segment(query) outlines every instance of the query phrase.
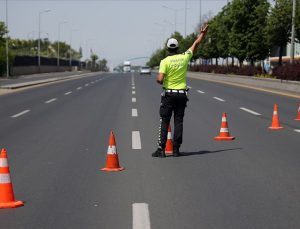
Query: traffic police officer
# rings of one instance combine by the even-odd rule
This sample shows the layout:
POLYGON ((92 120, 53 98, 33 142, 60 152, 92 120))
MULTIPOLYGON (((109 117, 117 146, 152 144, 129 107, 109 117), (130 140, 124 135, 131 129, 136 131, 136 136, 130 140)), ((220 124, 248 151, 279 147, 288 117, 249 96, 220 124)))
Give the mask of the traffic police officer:
POLYGON ((167 42, 167 46, 169 54, 165 59, 161 60, 160 65, 159 72, 157 76, 157 82, 163 85, 163 90, 161 95, 160 118, 160 122, 158 144, 158 149, 151 155, 154 157, 165 157, 165 152, 164 152, 167 139, 168 126, 173 112, 174 114, 174 125, 173 148, 173 156, 177 157, 182 155, 179 150, 182 143, 183 123, 183 119, 186 105, 188 100, 187 93, 188 91, 186 83, 186 75, 188 64, 192 57, 194 52, 203 39, 208 29, 207 25, 203 28, 201 28, 200 33, 190 48, 185 52, 181 54, 177 54, 178 48, 178 41, 171 37, 167 42))

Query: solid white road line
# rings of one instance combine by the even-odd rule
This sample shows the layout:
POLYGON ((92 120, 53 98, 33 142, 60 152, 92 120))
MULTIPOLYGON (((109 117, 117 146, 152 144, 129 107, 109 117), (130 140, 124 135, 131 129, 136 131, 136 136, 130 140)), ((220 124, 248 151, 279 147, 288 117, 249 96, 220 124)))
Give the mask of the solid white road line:
POLYGON ((16 118, 25 114, 31 111, 29 110, 25 110, 21 112, 10 117, 12 118, 16 118))
POLYGON ((294 131, 300 133, 300 130, 295 129, 294 131))
POLYGON ((70 92, 66 92, 65 95, 68 95, 72 93, 72 91, 68 91, 70 92))
POLYGON ((132 149, 141 149, 141 142, 140 135, 140 131, 132 131, 132 149))
POLYGON ((133 103, 136 102, 136 98, 132 98, 132 101, 133 103))
POLYGON ((149 208, 147 203, 134 203, 133 205, 132 203, 133 223, 133 229, 151 229, 150 219, 149 208))
POLYGON ((204 94, 206 93, 200 90, 197 90, 198 93, 204 94))
POLYGON ((258 113, 249 109, 242 107, 240 107, 240 109, 247 112, 257 116, 258 116, 262 115, 258 113))
POLYGON ((136 92, 134 91, 132 91, 132 94, 136 94, 136 92))
POLYGON ((57 100, 58 99, 54 98, 52 99, 51 99, 47 101, 44 102, 47 104, 52 103, 53 102, 57 100))
POLYGON ((138 115, 137 109, 132 109, 132 117, 137 117, 138 115))
POLYGON ((77 90, 83 89, 82 88, 82 87, 78 87, 77 90))
POLYGON ((219 101, 223 102, 226 101, 218 97, 212 97, 215 99, 219 101))

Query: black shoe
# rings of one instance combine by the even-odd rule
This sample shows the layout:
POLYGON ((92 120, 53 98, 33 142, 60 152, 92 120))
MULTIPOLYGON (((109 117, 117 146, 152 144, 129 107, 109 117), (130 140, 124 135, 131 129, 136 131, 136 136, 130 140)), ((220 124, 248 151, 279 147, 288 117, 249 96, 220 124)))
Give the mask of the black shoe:
POLYGON ((182 152, 181 154, 178 148, 174 148, 173 151, 173 157, 178 157, 183 156, 182 152))
POLYGON ((157 149, 153 154, 152 152, 152 157, 166 158, 164 157, 166 157, 165 152, 161 149, 157 149))

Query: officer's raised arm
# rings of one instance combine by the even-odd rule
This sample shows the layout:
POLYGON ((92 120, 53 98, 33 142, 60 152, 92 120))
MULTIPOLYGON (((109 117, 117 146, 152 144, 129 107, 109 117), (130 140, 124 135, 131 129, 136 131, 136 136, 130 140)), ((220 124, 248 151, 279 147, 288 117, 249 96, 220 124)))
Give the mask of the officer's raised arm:
POLYGON ((207 26, 201 28, 200 32, 197 38, 194 42, 192 46, 188 49, 191 50, 194 54, 194 52, 202 41, 206 34, 208 30, 208 25, 205 25, 207 26))

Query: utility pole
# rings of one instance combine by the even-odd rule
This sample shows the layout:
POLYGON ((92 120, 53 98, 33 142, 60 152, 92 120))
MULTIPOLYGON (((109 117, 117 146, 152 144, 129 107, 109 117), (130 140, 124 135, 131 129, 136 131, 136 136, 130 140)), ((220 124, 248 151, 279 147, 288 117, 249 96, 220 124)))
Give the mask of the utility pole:
POLYGON ((6 27, 7 31, 6 36, 6 77, 9 78, 9 46, 8 42, 10 41, 8 41, 9 37, 8 24, 8 0, 6 0, 6 27))
POLYGON ((295 24, 296 8, 296 0, 293 0, 293 4, 292 19, 292 30, 291 45, 290 54, 291 58, 290 59, 290 63, 292 64, 294 63, 295 47, 294 49, 295 45, 295 24))
POLYGON ((200 0, 199 4, 200 2, 200 28, 202 25, 202 0, 200 0))
POLYGON ((38 21, 39 25, 38 32, 39 37, 38 38, 38 64, 39 74, 40 72, 41 68, 40 70, 41 61, 40 56, 41 56, 40 51, 41 46, 40 43, 40 35, 41 31, 40 33, 41 27, 40 29, 41 25, 40 21, 41 19, 41 14, 44 13, 50 12, 52 10, 46 9, 48 10, 40 11, 39 13, 39 17, 38 21))
POLYGON ((72 71, 72 33, 76 31, 79 31, 79 29, 72 29, 70 32, 70 46, 69 53, 70 57, 69 55, 69 61, 70 71, 72 71))
POLYGON ((185 9, 184 7, 185 13, 185 32, 184 30, 185 34, 184 32, 186 38, 187 32, 186 31, 187 27, 186 29, 187 25, 187 0, 185 0, 185 9))
POLYGON ((61 69, 59 69, 60 67, 60 58, 59 60, 60 56, 60 29, 61 25, 67 23, 66 21, 63 21, 59 23, 58 28, 58 43, 57 58, 57 63, 58 71, 61 69))

